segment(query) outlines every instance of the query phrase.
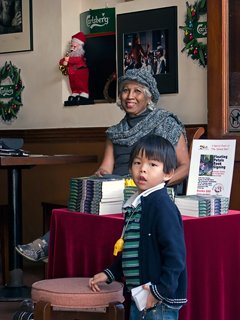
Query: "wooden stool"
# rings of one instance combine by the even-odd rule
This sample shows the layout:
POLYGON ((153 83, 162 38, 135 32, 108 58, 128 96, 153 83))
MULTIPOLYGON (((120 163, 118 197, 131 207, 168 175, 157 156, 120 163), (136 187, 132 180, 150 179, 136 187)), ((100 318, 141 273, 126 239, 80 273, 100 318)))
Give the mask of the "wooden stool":
POLYGON ((50 320, 54 319, 68 320, 72 319, 87 320, 124 320, 124 307, 122 303, 124 302, 123 291, 123 285, 118 282, 113 282, 109 284, 104 283, 100 284, 101 292, 92 292, 88 285, 90 278, 60 278, 56 279, 51 279, 35 282, 32 286, 32 299, 35 305, 34 310, 34 320, 50 320))

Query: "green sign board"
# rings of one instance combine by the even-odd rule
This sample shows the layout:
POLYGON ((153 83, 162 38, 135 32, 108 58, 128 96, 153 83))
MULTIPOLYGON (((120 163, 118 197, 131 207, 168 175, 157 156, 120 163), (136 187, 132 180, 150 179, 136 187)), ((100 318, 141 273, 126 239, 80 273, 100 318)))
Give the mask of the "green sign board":
POLYGON ((91 10, 80 14, 80 31, 84 33, 86 35, 92 35, 96 34, 103 33, 115 32, 115 8, 105 8, 101 9, 91 10))
POLYGON ((197 22, 194 26, 194 37, 197 38, 206 38, 207 36, 207 22, 197 22))
POLYGON ((14 86, 12 85, 0 85, 0 98, 3 99, 9 99, 13 97, 14 93, 14 86))

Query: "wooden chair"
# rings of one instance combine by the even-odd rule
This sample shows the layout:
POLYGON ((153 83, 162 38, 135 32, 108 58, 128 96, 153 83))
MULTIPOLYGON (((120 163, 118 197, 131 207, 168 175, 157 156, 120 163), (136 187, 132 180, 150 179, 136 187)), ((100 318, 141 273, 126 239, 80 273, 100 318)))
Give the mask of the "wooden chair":
POLYGON ((8 280, 9 260, 8 254, 9 250, 9 246, 8 221, 9 216, 8 213, 8 205, 0 205, 0 243, 1 259, 1 263, 2 271, 1 269, 2 277, 2 284, 4 285, 6 284, 8 280))
MULTIPOLYGON (((197 127, 186 127, 186 132, 188 143, 189 158, 191 158, 192 146, 193 141, 194 139, 198 139, 202 137, 203 136, 205 132, 205 128, 201 126, 197 127)), ((183 182, 183 186, 182 193, 185 194, 186 194, 187 188, 187 177, 183 182)))
POLYGON ((88 285, 89 278, 60 278, 38 281, 32 285, 32 299, 34 303, 34 320, 78 320, 124 320, 124 308, 123 304, 124 300, 123 293, 123 284, 116 282, 109 284, 104 283, 100 284, 101 292, 92 292, 88 285))
POLYGON ((188 142, 189 151, 189 155, 191 158, 192 144, 193 140, 195 139, 199 139, 203 136, 205 132, 205 128, 201 126, 199 127, 188 127, 187 126, 186 131, 188 142))

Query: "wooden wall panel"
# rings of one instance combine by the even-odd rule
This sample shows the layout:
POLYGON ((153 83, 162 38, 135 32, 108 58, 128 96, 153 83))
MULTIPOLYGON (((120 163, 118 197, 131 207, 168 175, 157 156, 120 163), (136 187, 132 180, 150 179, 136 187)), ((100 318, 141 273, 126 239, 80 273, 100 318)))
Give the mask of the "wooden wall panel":
POLYGON ((98 127, 94 128, 71 128, 37 129, 10 130, 0 130, 0 137, 7 137, 12 138, 20 137, 24 139, 25 143, 36 143, 43 142, 50 143, 57 142, 61 143, 66 142, 86 142, 105 141, 105 132, 106 128, 102 127, 98 127))

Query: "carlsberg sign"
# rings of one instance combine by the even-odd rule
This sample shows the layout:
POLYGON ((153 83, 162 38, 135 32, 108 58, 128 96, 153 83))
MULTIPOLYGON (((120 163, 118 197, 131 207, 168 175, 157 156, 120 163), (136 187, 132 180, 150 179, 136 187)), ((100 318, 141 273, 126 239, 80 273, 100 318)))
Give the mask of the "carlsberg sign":
POLYGON ((86 35, 104 33, 110 33, 115 32, 115 8, 103 8, 105 9, 101 9, 91 10, 80 14, 80 31, 84 33, 86 35))
POLYGON ((206 38, 207 36, 207 22, 199 22, 194 25, 194 37, 197 38, 206 38))

